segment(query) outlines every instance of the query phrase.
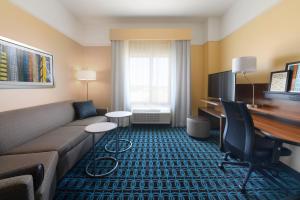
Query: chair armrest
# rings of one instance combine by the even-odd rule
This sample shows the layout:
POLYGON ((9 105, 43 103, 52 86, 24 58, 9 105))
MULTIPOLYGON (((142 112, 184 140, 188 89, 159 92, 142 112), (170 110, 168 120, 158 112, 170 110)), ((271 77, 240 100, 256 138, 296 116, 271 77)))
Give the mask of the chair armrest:
POLYGON ((31 175, 33 183, 34 191, 35 191, 39 188, 43 181, 44 177, 44 168, 43 164, 38 164, 36 165, 29 166, 21 168, 20 168, 2 173, 0 173, 0 179, 3 179, 18 176, 27 175, 31 175))
POLYGON ((96 111, 98 116, 103 116, 108 112, 108 108, 97 108, 96 111))
POLYGON ((21 176, 18 176, 4 179, 0 180, 0 196, 2 200, 22 199, 23 200, 34 200, 34 195, 33 180, 31 175, 25 175, 21 176))

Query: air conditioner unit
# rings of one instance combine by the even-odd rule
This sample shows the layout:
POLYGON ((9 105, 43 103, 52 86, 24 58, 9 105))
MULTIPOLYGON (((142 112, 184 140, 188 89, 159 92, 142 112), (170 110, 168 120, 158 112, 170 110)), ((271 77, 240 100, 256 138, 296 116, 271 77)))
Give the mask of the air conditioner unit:
POLYGON ((171 110, 168 108, 162 108, 158 109, 148 108, 150 109, 144 108, 134 108, 136 109, 132 109, 132 117, 131 122, 134 124, 170 124, 171 122, 171 110))

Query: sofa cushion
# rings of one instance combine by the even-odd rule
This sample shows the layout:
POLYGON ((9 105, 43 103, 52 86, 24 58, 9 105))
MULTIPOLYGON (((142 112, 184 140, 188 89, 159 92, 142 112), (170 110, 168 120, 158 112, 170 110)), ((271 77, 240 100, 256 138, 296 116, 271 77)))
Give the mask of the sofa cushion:
POLYGON ((68 126, 66 127, 61 127, 55 130, 42 135, 39 137, 26 143, 15 148, 5 153, 8 154, 15 154, 32 153, 39 152, 54 151, 58 151, 58 154, 61 155, 65 154, 67 152, 72 148, 79 143, 89 135, 84 131, 85 126, 68 126))
POLYGON ((96 117, 91 117, 84 119, 80 120, 76 120, 72 122, 67 124, 66 126, 86 126, 94 123, 105 122, 107 121, 107 118, 103 116, 94 116, 96 117))
POLYGON ((97 116, 97 111, 92 101, 85 101, 81 102, 74 102, 73 104, 75 111, 77 119, 83 119, 94 116, 97 116))
POLYGON ((57 152, 53 151, 52 152, 48 152, 36 153, 26 154, 8 155, 0 156, 0 174, 5 173, 6 173, 11 170, 15 170, 19 168, 23 168, 27 166, 32 166, 33 164, 37 164, 41 163, 43 164, 45 169, 44 178, 43 182, 39 189, 37 190, 35 195, 37 199, 41 199, 45 200, 52 196, 52 194, 50 194, 51 188, 55 183, 56 175, 55 173, 58 160, 58 156, 57 152))
POLYGON ((45 105, 10 111, 0 113, 0 154, 33 139, 45 133, 55 129, 74 120, 75 113, 71 101, 67 101, 63 102, 49 104, 45 105))

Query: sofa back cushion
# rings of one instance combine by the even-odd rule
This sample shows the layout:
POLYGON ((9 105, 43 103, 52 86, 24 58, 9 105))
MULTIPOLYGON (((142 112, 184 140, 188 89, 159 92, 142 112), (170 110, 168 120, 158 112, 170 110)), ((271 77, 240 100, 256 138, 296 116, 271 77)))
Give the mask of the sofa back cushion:
POLYGON ((22 144, 43 134, 47 132, 70 122, 74 120, 75 113, 71 101, 64 101, 66 102, 61 102, 38 106, 16 110, 3 112, 0 113, 0 153, 4 153, 10 149, 22 144))

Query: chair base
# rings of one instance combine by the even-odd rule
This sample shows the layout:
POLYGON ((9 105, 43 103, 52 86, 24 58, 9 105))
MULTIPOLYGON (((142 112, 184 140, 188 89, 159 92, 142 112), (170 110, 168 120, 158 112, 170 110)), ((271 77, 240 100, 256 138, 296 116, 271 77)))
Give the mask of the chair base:
POLYGON ((223 171, 225 170, 224 165, 226 164, 230 165, 234 165, 246 167, 249 167, 248 171, 244 179, 242 184, 238 186, 243 194, 244 193, 246 192, 246 185, 252 172, 254 171, 254 167, 252 163, 246 162, 235 162, 227 161, 227 159, 230 154, 231 153, 226 153, 224 157, 224 161, 222 161, 222 162, 218 164, 218 167, 223 171))

